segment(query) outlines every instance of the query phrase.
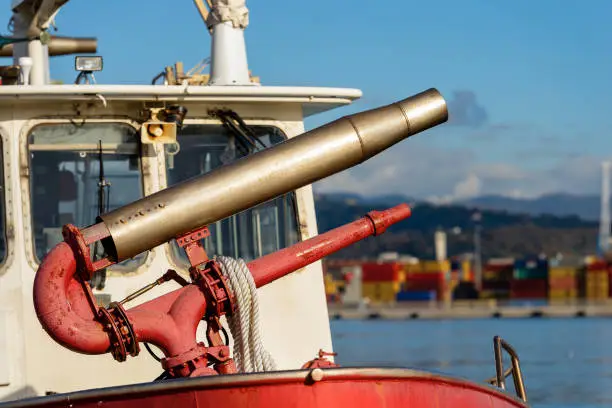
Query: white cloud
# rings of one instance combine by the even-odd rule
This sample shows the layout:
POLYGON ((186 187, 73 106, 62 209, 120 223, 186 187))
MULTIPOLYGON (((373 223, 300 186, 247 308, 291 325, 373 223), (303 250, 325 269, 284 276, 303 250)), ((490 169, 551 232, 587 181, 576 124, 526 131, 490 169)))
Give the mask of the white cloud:
POLYGON ((453 193, 454 197, 459 199, 466 198, 471 198, 479 195, 482 187, 482 182, 478 176, 474 173, 470 173, 466 178, 455 185, 453 193))
POLYGON ((317 192, 330 192, 335 191, 352 192, 364 195, 397 194, 439 202, 447 202, 461 198, 468 198, 477 195, 494 194, 515 197, 534 197, 546 193, 563 192, 579 194, 595 194, 599 192, 600 184, 600 158, 588 155, 569 157, 559 155, 557 160, 548 160, 546 166, 534 159, 518 163, 508 162, 484 163, 479 161, 471 150, 453 150, 428 146, 416 140, 408 140, 372 159, 360 165, 314 184, 317 192), (529 169, 528 165, 533 165, 534 169, 529 169))

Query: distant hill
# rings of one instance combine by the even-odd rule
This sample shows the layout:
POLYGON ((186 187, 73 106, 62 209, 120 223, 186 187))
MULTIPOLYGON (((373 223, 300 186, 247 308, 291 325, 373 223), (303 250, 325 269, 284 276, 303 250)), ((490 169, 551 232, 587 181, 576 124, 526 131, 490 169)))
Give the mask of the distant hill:
MULTIPOLYGON (((552 256, 558 252, 573 256, 591 254, 595 252, 598 227, 597 221, 584 220, 574 214, 566 216, 517 214, 509 211, 491 210, 482 210, 482 248, 484 257, 523 256, 527 254, 546 253, 552 256)), ((367 239, 356 245, 345 249, 334 256, 341 257, 374 258, 382 251, 394 251, 423 258, 434 258, 434 232, 439 228, 449 231, 458 226, 461 231, 458 235, 448 234, 448 252, 451 255, 473 251, 473 234, 474 226, 471 220, 474 210, 471 205, 448 205, 440 206, 424 203, 414 203, 413 214, 409 219, 394 226, 381 236, 367 239)), ((319 230, 323 232, 361 217, 373 209, 384 209, 402 202, 411 202, 409 198, 398 196, 372 197, 365 199, 357 195, 329 194, 319 194, 315 196, 319 230)))
MULTIPOLYGON (((513 198, 496 195, 488 195, 466 200, 453 202, 457 205, 481 209, 504 211, 517 214, 539 215, 544 214, 559 216, 568 216, 575 215, 585 220, 594 221, 598 220, 600 215, 600 196, 594 195, 575 195, 563 193, 556 193, 543 195, 537 198, 529 199, 513 198)), ((367 197, 352 193, 324 193, 326 199, 340 201, 353 200, 359 204, 380 204, 392 206, 402 202, 414 203, 420 201, 400 194, 390 195, 380 195, 367 197)))
POLYGON ((524 213, 532 215, 546 214, 562 216, 569 215, 576 215, 585 220, 598 220, 600 213, 600 197, 595 195, 575 195, 558 193, 545 195, 532 199, 518 199, 494 195, 484 196, 469 200, 457 203, 478 208, 496 210, 504 210, 516 213, 524 213))

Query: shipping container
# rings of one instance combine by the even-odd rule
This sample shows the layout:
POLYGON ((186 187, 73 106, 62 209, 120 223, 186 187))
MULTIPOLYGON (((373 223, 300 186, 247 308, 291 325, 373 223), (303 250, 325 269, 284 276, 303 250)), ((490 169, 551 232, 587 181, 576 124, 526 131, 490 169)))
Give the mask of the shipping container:
POLYGON ((573 267, 551 267, 549 271, 549 278, 553 279, 554 278, 560 278, 571 277, 575 278, 577 274, 577 269, 573 267))
POLYGON ((481 290, 479 294, 479 298, 482 299, 495 299, 499 300, 508 299, 510 294, 509 290, 505 289, 507 290, 481 290))
POLYGON ((362 285, 362 297, 367 298, 372 302, 394 302, 396 298, 396 294, 400 291, 400 284, 396 282, 364 282, 362 285))
POLYGON ((329 274, 326 274, 324 278, 325 288, 325 293, 328 295, 336 294, 338 291, 336 282, 333 277, 329 274))
POLYGON ((441 271, 443 272, 447 272, 451 270, 450 266, 450 262, 447 260, 445 261, 422 261, 421 264, 423 273, 424 272, 431 272, 436 273, 441 271))
POLYGON ((548 278, 548 271, 544 269, 537 269, 519 268, 515 268, 513 272, 513 279, 518 280, 541 279, 543 280, 548 278))
POLYGON ((402 270, 407 274, 412 273, 418 273, 422 272, 422 267, 421 263, 401 263, 402 270))
POLYGON ((483 280, 501 280, 506 281, 512 278, 513 271, 514 267, 513 268, 514 263, 494 263, 488 262, 483 269, 483 280))
POLYGON ((548 292, 548 281, 545 279, 522 279, 518 280, 512 280, 510 283, 510 298, 515 299, 540 299, 547 298, 548 292))
POLYGON ((382 263, 367 262, 362 264, 362 280, 364 283, 369 282, 400 282, 400 270, 402 270, 402 266, 398 263, 394 262, 382 263))
POLYGON ((510 289, 510 280, 483 280, 482 285, 482 289, 485 290, 506 290, 506 291, 510 289))
POLYGON ((587 269, 585 276, 585 295, 587 299, 601 299, 610 297, 609 278, 609 274, 606 270, 605 272, 598 269, 589 270, 587 269))
POLYGON ((550 289, 549 290, 549 298, 552 299, 559 299, 576 298, 577 296, 577 289, 556 289, 552 288, 550 289))
POLYGON ((396 298, 397 302, 408 301, 435 301, 437 298, 437 291, 402 291, 397 293, 396 298))
POLYGON ((576 278, 572 276, 565 276, 561 277, 549 277, 549 290, 557 289, 560 290, 566 290, 577 289, 577 285, 576 278))
POLYGON ((600 259, 596 259, 591 262, 587 263, 586 266, 587 271, 603 270, 607 270, 608 266, 608 262, 604 260, 600 259))

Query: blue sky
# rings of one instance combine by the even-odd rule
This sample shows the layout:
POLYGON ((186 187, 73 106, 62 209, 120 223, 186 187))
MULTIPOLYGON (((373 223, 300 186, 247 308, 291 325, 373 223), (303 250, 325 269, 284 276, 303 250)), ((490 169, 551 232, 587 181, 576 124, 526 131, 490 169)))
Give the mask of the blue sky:
MULTIPOLYGON (((357 2, 349 0, 311 0, 307 2, 270 0, 248 2, 251 24, 246 31, 249 63, 254 74, 260 76, 264 85, 293 85, 362 88, 365 97, 353 105, 308 119, 308 129, 350 113, 390 103, 431 87, 439 89, 448 101, 452 122, 410 139, 371 161, 314 185, 318 191, 350 191, 365 194, 399 193, 430 199, 457 199, 489 193, 528 197, 558 191, 583 194, 600 192, 600 161, 612 156, 612 55, 608 50, 612 43, 611 2, 604 0, 575 1, 543 0, 517 0, 510 2, 475 0, 357 2)), ((182 60, 188 68, 209 55, 210 38, 191 0, 147 1, 72 0, 57 17, 58 35, 97 36, 99 53, 105 57, 105 70, 96 76, 100 83, 147 83, 166 65, 182 60)), ((74 80, 73 57, 61 57, 52 61, 52 77, 69 81, 74 80)), ((1 17, 8 22, 8 5, 1 17)))

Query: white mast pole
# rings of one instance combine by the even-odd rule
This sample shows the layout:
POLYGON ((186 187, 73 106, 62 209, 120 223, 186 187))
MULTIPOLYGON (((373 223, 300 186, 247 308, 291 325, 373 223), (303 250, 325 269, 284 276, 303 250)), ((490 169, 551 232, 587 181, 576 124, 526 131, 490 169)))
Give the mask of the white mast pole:
POLYGON ((212 35, 210 75, 209 85, 257 85, 251 81, 248 68, 244 31, 249 23, 249 13, 244 0, 211 0, 211 9, 206 20, 207 25, 212 35))

